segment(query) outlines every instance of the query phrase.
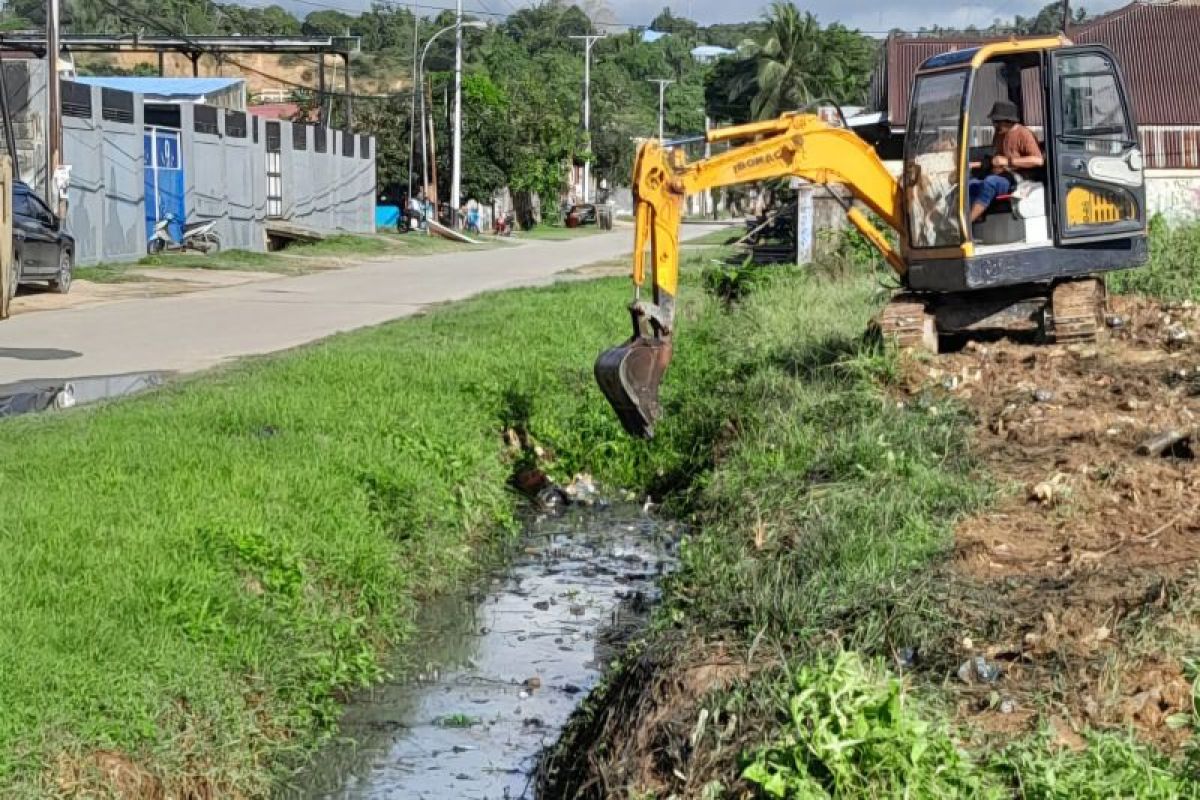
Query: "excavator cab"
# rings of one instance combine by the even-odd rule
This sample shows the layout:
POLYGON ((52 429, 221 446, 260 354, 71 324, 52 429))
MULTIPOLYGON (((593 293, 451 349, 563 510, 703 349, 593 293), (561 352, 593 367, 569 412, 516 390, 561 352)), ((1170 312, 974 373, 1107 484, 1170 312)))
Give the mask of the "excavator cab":
POLYGON ((1098 335, 1105 294, 1101 273, 1138 266, 1148 258, 1143 160, 1125 83, 1113 54, 1100 45, 1074 46, 1062 36, 995 43, 930 57, 915 74, 899 177, 853 132, 806 113, 705 132, 704 141, 732 143, 726 152, 690 163, 671 144, 649 139, 640 146, 632 177, 635 208, 633 336, 601 354, 595 365, 596 380, 629 434, 648 438, 661 412, 658 390, 673 354, 681 208, 685 196, 719 186, 786 177, 848 189, 854 203, 833 192, 851 224, 879 250, 902 286, 873 323, 886 340, 937 352, 942 335, 1026 332, 1054 342, 1086 340, 1098 335), (1022 153, 1010 170, 992 160, 1001 112, 1005 121, 1024 124, 1022 153), (995 199, 981 203, 978 183, 994 172, 1005 181, 989 180, 995 199), (895 231, 894 240, 882 235, 875 220, 895 231), (654 294, 642 297, 648 275, 654 294), (1038 152, 1030 159, 1030 134, 1038 152))
POLYGON ((1147 259, 1143 163, 1126 88, 1115 58, 1104 46, 1073 46, 1059 37, 999 43, 935 56, 926 61, 915 76, 905 138, 903 182, 907 215, 905 258, 909 263, 906 287, 923 292, 962 292, 1052 281, 1136 266, 1147 259), (1044 159, 1043 167, 1005 172, 1012 188, 992 202, 982 218, 971 222, 971 185, 991 173, 994 128, 988 112, 1001 101, 1018 109, 1018 122, 1033 132, 1044 159))

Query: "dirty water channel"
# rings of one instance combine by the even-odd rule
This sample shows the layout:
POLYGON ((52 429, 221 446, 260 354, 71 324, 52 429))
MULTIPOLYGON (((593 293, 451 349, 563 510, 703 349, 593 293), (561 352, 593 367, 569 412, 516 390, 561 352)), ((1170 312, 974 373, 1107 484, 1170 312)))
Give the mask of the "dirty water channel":
POLYGON ((541 751, 554 743, 571 713, 597 683, 608 663, 643 624, 658 595, 659 579, 674 566, 678 531, 674 524, 646 514, 638 504, 579 507, 529 520, 513 560, 467 595, 444 600, 425 610, 420 638, 407 648, 407 679, 380 688, 352 702, 340 724, 341 739, 322 753, 280 796, 314 798, 533 798, 533 773, 541 751))
POLYGON ((168 372, 156 371, 97 376, 78 377, 67 380, 33 380, 0 386, 0 418, 47 411, 56 411, 106 400, 130 396, 161 387, 170 375, 168 372))

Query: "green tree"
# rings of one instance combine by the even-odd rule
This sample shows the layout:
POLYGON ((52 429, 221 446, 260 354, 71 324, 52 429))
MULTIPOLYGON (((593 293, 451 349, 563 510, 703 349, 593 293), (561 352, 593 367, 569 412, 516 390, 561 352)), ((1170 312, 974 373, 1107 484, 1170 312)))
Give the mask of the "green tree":
POLYGON ((864 102, 869 85, 871 72, 877 56, 877 45, 866 36, 836 24, 823 29, 811 13, 801 12, 791 3, 777 1, 770 6, 762 39, 744 42, 737 58, 722 61, 712 69, 706 90, 706 104, 714 117, 736 121, 771 118, 787 111, 801 109, 820 99, 839 104, 864 102))
POLYGON ((653 30, 682 36, 692 39, 698 34, 699 26, 693 21, 673 14, 669 7, 664 7, 660 13, 652 20, 649 27, 653 30))
POLYGON ((357 28, 358 18, 337 10, 323 10, 310 13, 304 19, 302 26, 302 34, 313 36, 337 36, 344 35, 348 31, 353 31, 357 28))
MULTIPOLYGON (((811 102, 821 91, 819 83, 827 68, 819 24, 811 13, 801 13, 791 2, 774 2, 770 9, 768 35, 765 41, 756 51, 755 94, 751 104, 751 115, 757 119, 775 117, 784 111, 800 108, 811 102)), ((828 69, 840 69, 834 62, 828 69)))

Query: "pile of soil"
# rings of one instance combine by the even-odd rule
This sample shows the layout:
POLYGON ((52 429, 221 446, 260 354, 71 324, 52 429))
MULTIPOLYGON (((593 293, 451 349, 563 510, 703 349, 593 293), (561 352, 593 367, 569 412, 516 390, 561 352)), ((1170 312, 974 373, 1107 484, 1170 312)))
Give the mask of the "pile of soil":
POLYGON ((979 422, 976 441, 985 470, 1008 491, 982 515, 963 521, 956 530, 954 556, 945 569, 946 603, 963 630, 958 656, 965 663, 979 656, 1000 672, 997 681, 982 681, 968 667, 955 689, 960 719, 982 730, 1012 734, 1048 720, 1067 744, 1079 744, 1075 735, 1083 726, 1132 728, 1143 738, 1171 751, 1190 735, 1170 722, 1172 715, 1191 713, 1192 691, 1177 654, 1200 633, 1193 623, 1195 567, 1200 556, 1200 472, 1193 457, 1200 448, 1200 351, 1193 334, 1200 331, 1200 311, 1188 305, 1164 306, 1139 299, 1110 299, 1109 333, 1098 343, 1061 346, 971 342, 959 353, 909 361, 903 388, 908 402, 933 403, 947 395, 970 408, 979 422))

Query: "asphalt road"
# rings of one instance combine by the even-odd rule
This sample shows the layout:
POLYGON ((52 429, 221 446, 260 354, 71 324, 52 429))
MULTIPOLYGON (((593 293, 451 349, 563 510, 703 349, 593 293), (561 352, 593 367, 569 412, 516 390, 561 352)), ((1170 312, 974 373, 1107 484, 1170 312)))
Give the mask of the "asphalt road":
MULTIPOLYGON (((238 357, 279 351, 335 334, 411 315, 432 304, 463 299, 481 292, 549 282, 558 273, 630 253, 632 229, 625 228, 572 241, 526 243, 486 250, 369 262, 347 268, 297 277, 258 282, 169 297, 134 299, 86 307, 22 314, 0 323, 0 385, 33 380, 112 375, 146 371, 189 372, 206 369, 238 357)), ((701 235, 712 228, 690 226, 684 229, 685 239, 701 235)))

